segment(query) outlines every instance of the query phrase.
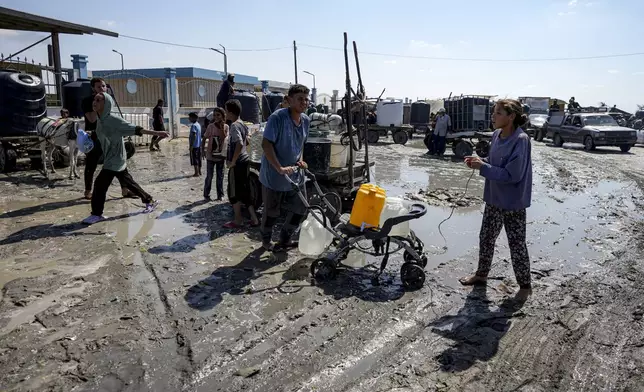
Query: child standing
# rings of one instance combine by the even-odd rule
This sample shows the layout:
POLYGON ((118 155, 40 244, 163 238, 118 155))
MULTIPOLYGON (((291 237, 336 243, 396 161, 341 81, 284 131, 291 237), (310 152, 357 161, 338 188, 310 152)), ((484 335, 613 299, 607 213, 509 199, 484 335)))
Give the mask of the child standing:
POLYGON ((103 215, 104 207, 107 191, 115 176, 122 185, 135 195, 139 197, 146 206, 144 212, 148 213, 153 211, 158 203, 137 184, 127 170, 126 161, 126 152, 123 138, 127 136, 140 136, 144 134, 162 137, 169 137, 168 133, 162 132, 145 130, 141 127, 129 123, 120 117, 112 115, 111 111, 114 101, 107 93, 99 93, 94 97, 93 108, 98 116, 97 127, 95 133, 102 147, 102 152, 104 160, 103 167, 96 179, 94 185, 94 193, 91 200, 92 211, 90 216, 82 222, 86 224, 93 224, 105 219, 103 215))
POLYGON ((224 166, 227 150, 226 144, 229 131, 229 127, 225 122, 226 115, 224 109, 218 107, 214 109, 212 122, 208 126, 203 136, 202 145, 202 155, 205 157, 207 165, 207 173, 204 186, 204 199, 210 200, 210 194, 214 172, 216 168, 216 181, 217 201, 222 201, 224 194, 223 188, 224 166))
POLYGON ((195 171, 193 177, 201 176, 201 127, 198 122, 198 115, 192 111, 189 115, 189 120, 192 124, 191 125, 189 137, 190 153, 190 158, 191 166, 193 166, 195 171))
POLYGON ((251 219, 250 226, 255 227, 260 225, 250 196, 249 159, 246 149, 249 133, 248 127, 239 119, 242 109, 241 104, 238 100, 234 99, 226 102, 225 106, 226 114, 226 120, 231 122, 230 129, 229 143, 227 157, 227 165, 230 169, 228 179, 231 191, 229 201, 233 205, 234 213, 234 220, 223 225, 226 228, 240 228, 243 224, 241 210, 243 204, 247 205, 251 219))

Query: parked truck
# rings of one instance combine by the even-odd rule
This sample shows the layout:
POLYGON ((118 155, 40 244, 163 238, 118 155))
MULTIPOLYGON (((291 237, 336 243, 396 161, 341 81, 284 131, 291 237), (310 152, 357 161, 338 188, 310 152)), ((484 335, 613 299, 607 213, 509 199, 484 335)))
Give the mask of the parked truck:
POLYGON ((565 143, 579 143, 583 144, 586 151, 592 151, 598 146, 615 146, 620 148, 622 152, 628 152, 637 141, 637 132, 630 128, 619 126, 615 119, 606 113, 580 113, 554 112, 549 118, 547 124, 547 137, 552 139, 555 146, 560 147, 565 143))

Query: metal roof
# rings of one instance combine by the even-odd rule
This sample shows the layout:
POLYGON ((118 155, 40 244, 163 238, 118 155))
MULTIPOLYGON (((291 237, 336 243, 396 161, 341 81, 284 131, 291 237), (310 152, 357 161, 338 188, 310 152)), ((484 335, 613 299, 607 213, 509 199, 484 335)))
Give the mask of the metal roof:
POLYGON ((23 12, 10 9, 4 7, 0 7, 0 29, 43 32, 69 34, 99 34, 114 37, 118 37, 118 33, 63 21, 23 12))

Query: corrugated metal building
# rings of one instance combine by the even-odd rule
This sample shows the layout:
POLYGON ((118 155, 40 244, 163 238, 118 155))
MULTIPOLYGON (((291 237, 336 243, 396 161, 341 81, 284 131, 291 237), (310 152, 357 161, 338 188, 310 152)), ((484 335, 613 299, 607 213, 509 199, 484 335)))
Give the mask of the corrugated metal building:
MULTIPOLYGON (((166 69, 162 68, 154 68, 152 69, 108 70, 91 71, 92 77, 102 77, 113 89, 117 100, 122 107, 153 107, 159 98, 164 98, 166 69)), ((175 68, 177 81, 180 107, 211 107, 216 105, 216 96, 222 84, 224 73, 219 71, 190 67, 175 68)), ((235 88, 253 91, 260 83, 257 77, 235 73, 235 88)))

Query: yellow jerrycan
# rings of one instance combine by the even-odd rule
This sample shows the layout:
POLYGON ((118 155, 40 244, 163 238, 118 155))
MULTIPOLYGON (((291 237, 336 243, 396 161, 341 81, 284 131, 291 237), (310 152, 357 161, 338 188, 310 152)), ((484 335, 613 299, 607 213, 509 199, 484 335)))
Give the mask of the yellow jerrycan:
POLYGON ((350 216, 350 224, 362 229, 371 228, 376 228, 379 226, 381 213, 385 205, 386 199, 386 193, 384 189, 372 184, 362 184, 358 190, 350 216))

